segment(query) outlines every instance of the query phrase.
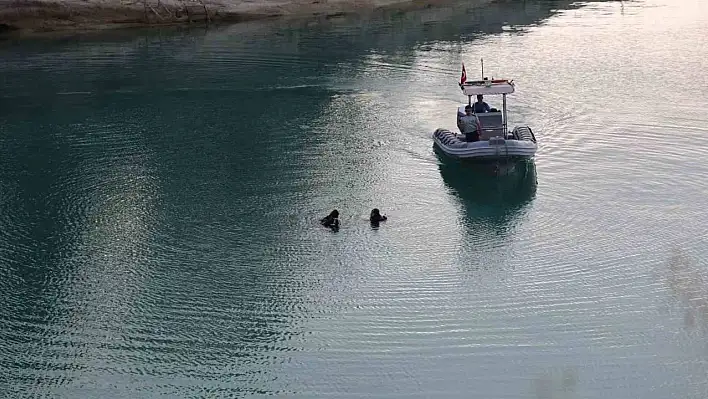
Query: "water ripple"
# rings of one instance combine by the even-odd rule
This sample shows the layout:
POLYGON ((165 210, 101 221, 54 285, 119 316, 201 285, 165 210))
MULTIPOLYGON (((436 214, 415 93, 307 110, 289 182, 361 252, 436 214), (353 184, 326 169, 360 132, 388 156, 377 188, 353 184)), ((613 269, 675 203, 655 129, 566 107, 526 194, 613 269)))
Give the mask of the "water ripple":
POLYGON ((705 67, 704 24, 697 0, 676 5, 656 0, 642 3, 540 4, 493 2, 483 9, 429 10, 366 22, 297 26, 299 22, 247 24, 199 33, 156 33, 154 37, 19 47, 0 67, 6 83, 0 106, 5 112, 0 129, 0 288, 7 294, 0 308, 1 385, 15 396, 121 396, 456 397, 473 389, 479 397, 607 397, 647 397, 699 397, 705 389, 706 282, 705 164, 704 92, 671 84, 657 91, 667 75, 694 76, 705 67), (519 83, 509 102, 512 124, 529 124, 539 139, 538 158, 499 177, 472 165, 453 162, 434 152, 429 133, 436 127, 454 128, 453 108, 459 101, 459 64, 466 62, 468 76, 477 76, 476 59, 483 57, 489 76, 507 76, 519 83), (319 226, 318 219, 337 208, 342 225, 337 232, 319 226), (376 228, 367 221, 374 206, 390 217, 376 228), (492 54, 524 54, 502 60, 492 54))

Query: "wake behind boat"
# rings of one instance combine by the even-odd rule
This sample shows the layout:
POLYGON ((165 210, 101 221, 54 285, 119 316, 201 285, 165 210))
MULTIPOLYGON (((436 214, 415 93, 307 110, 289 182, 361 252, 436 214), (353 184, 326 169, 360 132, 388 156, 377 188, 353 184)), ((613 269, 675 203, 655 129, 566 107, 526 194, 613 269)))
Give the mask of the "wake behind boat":
POLYGON ((514 92, 515 88, 513 81, 505 79, 490 80, 486 78, 476 81, 466 81, 466 73, 463 65, 462 77, 459 85, 464 95, 468 95, 468 104, 460 106, 457 111, 457 123, 460 134, 440 127, 433 132, 433 139, 436 146, 449 157, 486 160, 523 159, 533 158, 537 149, 537 142, 534 134, 529 126, 518 126, 509 132, 507 125, 507 107, 506 96, 514 92), (484 95, 502 95, 502 111, 490 107, 483 100, 484 95), (472 104, 472 96, 477 96, 477 101, 472 104))

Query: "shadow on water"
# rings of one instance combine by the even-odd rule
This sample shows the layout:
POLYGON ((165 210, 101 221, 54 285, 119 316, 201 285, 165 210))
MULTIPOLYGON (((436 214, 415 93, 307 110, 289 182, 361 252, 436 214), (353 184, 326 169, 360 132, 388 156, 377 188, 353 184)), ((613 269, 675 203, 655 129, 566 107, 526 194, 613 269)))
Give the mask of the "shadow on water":
POLYGON ((686 329, 699 331, 704 334, 708 333, 708 278, 705 272, 705 268, 701 261, 691 256, 678 248, 674 248, 666 264, 665 278, 667 285, 675 299, 677 299, 684 313, 684 325, 686 329))
POLYGON ((481 230, 490 230, 501 235, 505 235, 511 230, 535 197, 537 185, 536 167, 533 161, 526 160, 512 161, 500 163, 474 163, 452 159, 439 155, 439 169, 444 182, 457 199, 464 210, 465 217, 463 222, 465 226, 476 231, 481 230))

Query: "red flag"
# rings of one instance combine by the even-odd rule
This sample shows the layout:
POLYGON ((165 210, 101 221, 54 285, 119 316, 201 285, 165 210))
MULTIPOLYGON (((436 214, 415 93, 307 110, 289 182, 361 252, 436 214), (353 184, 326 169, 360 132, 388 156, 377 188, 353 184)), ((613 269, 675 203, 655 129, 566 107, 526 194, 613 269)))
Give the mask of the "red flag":
POLYGON ((460 85, 464 84, 465 83, 467 78, 464 63, 462 63, 462 73, 460 81, 460 85))

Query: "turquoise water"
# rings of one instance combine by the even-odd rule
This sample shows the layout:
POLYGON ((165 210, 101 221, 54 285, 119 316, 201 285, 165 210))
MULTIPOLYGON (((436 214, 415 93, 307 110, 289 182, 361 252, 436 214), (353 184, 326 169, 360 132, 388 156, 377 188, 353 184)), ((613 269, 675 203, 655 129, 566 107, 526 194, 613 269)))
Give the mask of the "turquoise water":
POLYGON ((506 1, 479 10, 458 6, 375 18, 253 23, 204 30, 143 32, 0 44, 0 348, 0 391, 3 397, 256 397, 270 395, 302 398, 415 397, 546 398, 705 398, 708 394, 708 298, 706 188, 707 123, 708 9, 701 0, 620 2, 506 1), (473 78, 483 56, 487 75, 515 79, 518 91, 508 99, 512 125, 531 125, 541 145, 534 162, 495 169, 457 163, 433 152, 431 133, 436 127, 455 128, 455 106, 464 100, 457 86, 462 61, 473 78), (336 207, 343 226, 334 234, 316 221, 336 207), (375 230, 366 219, 374 206, 390 218, 375 230))

